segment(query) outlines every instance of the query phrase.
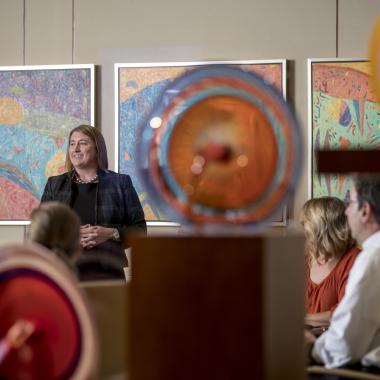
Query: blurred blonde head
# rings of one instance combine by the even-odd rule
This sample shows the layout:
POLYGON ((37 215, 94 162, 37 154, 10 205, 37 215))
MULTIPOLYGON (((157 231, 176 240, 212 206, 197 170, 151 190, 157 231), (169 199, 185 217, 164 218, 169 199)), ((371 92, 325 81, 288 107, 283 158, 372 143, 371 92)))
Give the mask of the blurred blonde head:
POLYGON ((57 202, 47 202, 41 204, 38 208, 34 209, 31 215, 31 223, 28 232, 28 239, 38 243, 46 247, 58 255, 58 256, 66 261, 73 261, 80 250, 80 222, 79 218, 74 211, 64 204, 57 202))
POLYGON ((355 242, 351 235, 345 212, 345 206, 342 200, 335 197, 322 197, 309 200, 304 205, 301 211, 300 221, 304 229, 306 241, 306 248, 309 255, 316 261, 327 261, 334 257, 339 257, 344 254, 347 250, 355 246, 355 242))

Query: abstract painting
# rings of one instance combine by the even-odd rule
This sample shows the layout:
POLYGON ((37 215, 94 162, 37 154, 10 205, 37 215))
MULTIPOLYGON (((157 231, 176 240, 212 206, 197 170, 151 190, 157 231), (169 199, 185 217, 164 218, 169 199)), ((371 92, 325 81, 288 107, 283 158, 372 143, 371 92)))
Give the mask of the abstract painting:
POLYGON ((48 177, 59 174, 65 171, 64 164, 68 133, 74 127, 80 124, 92 124, 94 120, 94 65, 55 65, 53 66, 26 66, 0 67, 0 224, 27 224, 31 211, 38 205, 48 177))
POLYGON ((328 195, 336 196, 344 200, 352 185, 350 176, 342 175, 318 175, 316 168, 316 151, 326 149, 333 150, 356 149, 375 149, 380 148, 380 108, 375 99, 374 92, 370 85, 370 67, 368 62, 363 60, 332 59, 328 60, 315 60, 309 59, 309 155, 309 196, 313 198, 328 195))
MULTIPOLYGON (((149 115, 163 90, 175 79, 187 71, 209 64, 227 64, 237 66, 244 70, 258 74, 269 84, 274 86, 285 98, 286 90, 286 60, 272 60, 270 61, 230 61, 198 62, 186 63, 182 62, 170 63, 138 64, 115 64, 115 98, 116 102, 115 129, 116 133, 115 137, 116 143, 115 149, 116 155, 115 160, 118 172, 129 174, 139 195, 147 220, 164 222, 168 219, 155 205, 141 185, 138 174, 138 167, 135 159, 136 131, 149 115)), ((275 223, 283 225, 286 221, 286 209, 275 223)))

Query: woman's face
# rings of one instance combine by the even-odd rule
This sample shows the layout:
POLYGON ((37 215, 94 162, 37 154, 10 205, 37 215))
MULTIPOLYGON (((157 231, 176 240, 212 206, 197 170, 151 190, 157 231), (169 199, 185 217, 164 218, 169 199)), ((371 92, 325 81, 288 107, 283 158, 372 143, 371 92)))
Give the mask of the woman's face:
POLYGON ((74 169, 96 169, 98 165, 97 160, 96 148, 94 143, 91 138, 86 135, 82 132, 76 131, 71 136, 69 143, 69 157, 74 169))

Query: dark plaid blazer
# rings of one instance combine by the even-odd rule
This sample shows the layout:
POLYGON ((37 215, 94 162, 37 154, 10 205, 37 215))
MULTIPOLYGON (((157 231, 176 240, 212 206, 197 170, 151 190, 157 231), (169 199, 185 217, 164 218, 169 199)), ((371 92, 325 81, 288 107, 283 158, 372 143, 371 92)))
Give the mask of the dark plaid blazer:
MULTIPOLYGON (((130 232, 134 232, 146 234, 146 223, 143 210, 136 192, 129 175, 120 174, 107 170, 98 169, 98 175, 99 181, 96 194, 95 211, 95 215, 96 225, 107 227, 113 227, 118 229, 121 239, 126 245, 122 246, 121 242, 110 240, 103 243, 95 247, 94 250, 98 250, 107 251, 113 253, 125 261, 124 247, 128 249, 127 236, 130 232)), ((54 201, 58 201, 70 206, 72 201, 72 196, 73 172, 55 176, 49 177, 40 202, 54 201)))

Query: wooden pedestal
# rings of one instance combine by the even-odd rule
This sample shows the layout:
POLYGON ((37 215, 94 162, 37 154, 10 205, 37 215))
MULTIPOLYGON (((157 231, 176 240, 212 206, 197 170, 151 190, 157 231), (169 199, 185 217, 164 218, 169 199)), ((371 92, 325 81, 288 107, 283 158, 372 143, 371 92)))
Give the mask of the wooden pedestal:
POLYGON ((165 237, 139 238, 132 242, 132 273, 130 307, 130 359, 132 380, 225 379, 255 379, 292 380, 303 379, 303 305, 304 295, 303 264, 303 237, 165 237))

